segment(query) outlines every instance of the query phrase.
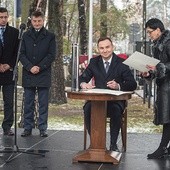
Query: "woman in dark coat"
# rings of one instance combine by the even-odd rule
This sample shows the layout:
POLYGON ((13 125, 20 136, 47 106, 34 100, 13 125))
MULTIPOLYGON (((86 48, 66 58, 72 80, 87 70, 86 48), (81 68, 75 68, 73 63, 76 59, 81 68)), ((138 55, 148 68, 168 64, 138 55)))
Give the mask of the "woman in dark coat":
POLYGON ((146 24, 146 31, 150 39, 153 40, 153 50, 152 48, 154 58, 158 59, 161 61, 155 66, 151 66, 149 65, 147 66, 150 71, 142 74, 144 77, 154 79, 152 78, 156 78, 157 92, 156 96, 156 100, 154 109, 155 113, 154 122, 155 125, 163 125, 163 127, 162 138, 159 146, 157 150, 151 154, 148 154, 148 159, 154 159, 161 158, 168 154, 170 154, 170 146, 168 149, 168 144, 170 140, 170 31, 165 29, 163 24, 160 20, 156 18, 151 18, 153 19, 148 20, 146 24))

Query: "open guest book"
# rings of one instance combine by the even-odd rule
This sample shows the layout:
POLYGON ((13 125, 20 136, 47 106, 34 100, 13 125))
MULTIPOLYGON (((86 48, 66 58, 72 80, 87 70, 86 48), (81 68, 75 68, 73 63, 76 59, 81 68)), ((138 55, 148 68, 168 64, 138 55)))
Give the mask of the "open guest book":
POLYGON ((131 91, 121 91, 115 90, 105 89, 101 89, 93 88, 95 89, 91 89, 81 90, 81 92, 88 93, 92 93, 105 94, 109 94, 116 95, 119 96, 117 95, 128 94, 132 94, 135 92, 131 91))

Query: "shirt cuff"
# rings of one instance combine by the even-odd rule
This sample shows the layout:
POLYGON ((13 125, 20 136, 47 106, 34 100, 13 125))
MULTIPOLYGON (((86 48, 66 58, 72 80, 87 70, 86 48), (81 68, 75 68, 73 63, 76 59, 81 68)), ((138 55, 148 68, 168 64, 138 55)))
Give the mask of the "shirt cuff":
POLYGON ((118 88, 119 92, 121 88, 120 85, 121 84, 118 84, 118 88))

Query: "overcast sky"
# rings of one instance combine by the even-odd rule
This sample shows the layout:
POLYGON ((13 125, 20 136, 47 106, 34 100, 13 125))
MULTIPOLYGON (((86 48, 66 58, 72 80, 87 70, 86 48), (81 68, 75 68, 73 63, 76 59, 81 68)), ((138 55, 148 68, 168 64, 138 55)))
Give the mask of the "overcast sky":
POLYGON ((122 9, 123 8, 123 4, 121 0, 114 0, 114 3, 117 8, 122 9))

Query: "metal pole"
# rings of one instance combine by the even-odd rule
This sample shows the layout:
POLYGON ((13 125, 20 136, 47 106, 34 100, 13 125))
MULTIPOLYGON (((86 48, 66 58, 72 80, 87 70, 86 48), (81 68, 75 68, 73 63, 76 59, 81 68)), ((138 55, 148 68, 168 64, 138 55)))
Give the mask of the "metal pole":
POLYGON ((16 27, 17 14, 17 0, 14 0, 14 27, 16 27))
MULTIPOLYGON (((152 82, 146 83, 148 82, 144 81, 144 85, 143 96, 143 103, 145 103, 146 94, 148 97, 148 108, 150 108, 151 102, 151 96, 152 86, 152 82)), ((143 0, 143 53, 146 54, 146 44, 147 46, 146 41, 146 30, 145 26, 146 20, 146 1, 148 0, 143 0)))
POLYGON ((79 91, 79 44, 77 44, 76 49, 76 89, 75 87, 76 91, 79 91))
MULTIPOLYGON (((145 28, 146 18, 146 0, 143 0, 143 33, 142 31, 143 35, 143 53, 146 54, 146 32, 145 28)), ((146 90, 147 87, 147 84, 145 80, 144 82, 143 93, 143 102, 145 105, 146 92, 147 88, 146 90)))
POLYGON ((74 91, 79 91, 79 80, 78 82, 79 76, 79 51, 78 53, 79 49, 79 45, 77 43, 73 43, 75 44, 72 44, 72 78, 71 85, 72 83, 71 88, 71 90, 74 91))
POLYGON ((93 51, 93 0, 90 0, 89 13, 89 41, 88 56, 88 60, 90 60, 91 59, 93 54, 92 55, 93 51))

